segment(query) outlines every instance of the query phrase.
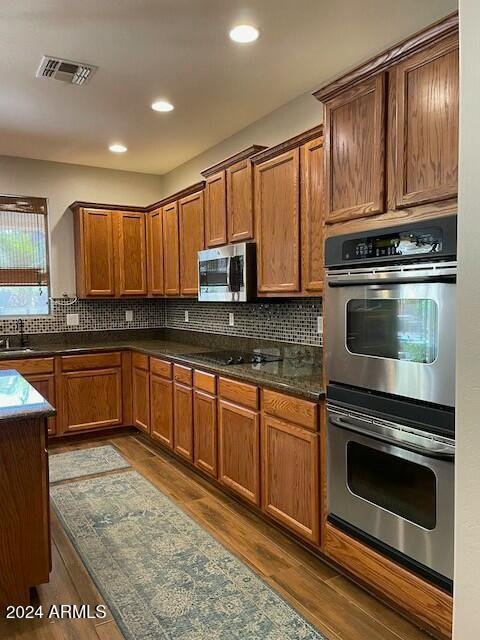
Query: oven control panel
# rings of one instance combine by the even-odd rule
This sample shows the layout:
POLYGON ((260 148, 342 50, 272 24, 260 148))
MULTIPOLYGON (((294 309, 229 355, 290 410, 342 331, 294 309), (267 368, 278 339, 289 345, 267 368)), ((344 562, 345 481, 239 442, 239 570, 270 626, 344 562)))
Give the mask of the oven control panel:
POLYGON ((360 238, 348 239, 343 242, 342 249, 342 259, 346 261, 401 256, 415 256, 438 253, 442 250, 443 233, 440 228, 431 227, 421 229, 392 232, 360 238))

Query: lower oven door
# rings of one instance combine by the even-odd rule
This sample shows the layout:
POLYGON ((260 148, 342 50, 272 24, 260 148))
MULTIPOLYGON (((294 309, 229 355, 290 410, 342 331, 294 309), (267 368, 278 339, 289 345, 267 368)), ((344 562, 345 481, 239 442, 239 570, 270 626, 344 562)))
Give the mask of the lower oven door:
POLYGON ((329 285, 327 289, 326 310, 326 323, 328 332, 327 349, 327 372, 329 381, 446 406, 453 407, 455 398, 455 282, 432 282, 417 282, 329 285))
MULTIPOLYGON (((348 424, 349 420, 340 418, 336 412, 329 411, 328 426, 328 504, 329 518, 335 522, 336 518, 353 533, 360 532, 378 542, 378 546, 389 556, 389 549, 399 553, 390 554, 397 559, 401 556, 414 570, 417 563, 428 570, 422 574, 435 573, 453 580, 454 492, 454 457, 440 454, 434 457, 428 454, 408 449, 401 445, 380 440, 360 431, 353 431, 337 424, 348 424)), ((359 428, 361 421, 354 421, 354 428, 359 428)))

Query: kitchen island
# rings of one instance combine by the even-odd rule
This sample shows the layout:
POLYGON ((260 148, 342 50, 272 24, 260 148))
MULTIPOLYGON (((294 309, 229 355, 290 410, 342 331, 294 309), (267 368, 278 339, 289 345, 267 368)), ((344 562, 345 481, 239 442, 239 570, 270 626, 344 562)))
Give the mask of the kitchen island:
POLYGON ((27 605, 30 600, 30 588, 41 583, 48 582, 51 565, 48 484, 48 455, 46 451, 47 427, 47 418, 54 415, 55 411, 37 390, 15 370, 0 371, 0 509, 2 520, 0 527, 0 605, 2 609, 7 605, 27 605))

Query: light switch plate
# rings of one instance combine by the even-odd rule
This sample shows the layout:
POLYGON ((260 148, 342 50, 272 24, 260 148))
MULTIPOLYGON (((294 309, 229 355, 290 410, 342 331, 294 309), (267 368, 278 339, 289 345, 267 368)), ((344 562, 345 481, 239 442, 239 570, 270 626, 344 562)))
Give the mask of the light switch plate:
POLYGON ((67 312, 66 317, 66 322, 67 326, 78 326, 79 324, 79 314, 77 313, 72 313, 68 314, 67 312))
POLYGON ((323 334, 323 316, 317 316, 317 334, 323 334))
POLYGON ((189 311, 187 310, 185 310, 184 319, 184 321, 188 323, 189 321, 189 311))
POLYGON ((125 313, 125 320, 128 322, 132 322, 133 320, 133 311, 131 310, 126 310, 125 313))
POLYGON ((234 325, 234 314, 235 313, 231 312, 229 314, 229 326, 233 327, 234 325))

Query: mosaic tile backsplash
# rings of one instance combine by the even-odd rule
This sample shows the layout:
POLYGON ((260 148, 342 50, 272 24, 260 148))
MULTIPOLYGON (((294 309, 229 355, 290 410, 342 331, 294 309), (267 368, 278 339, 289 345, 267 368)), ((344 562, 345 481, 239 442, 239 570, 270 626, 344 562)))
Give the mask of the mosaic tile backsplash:
MULTIPOLYGON (((65 306, 65 299, 54 299, 51 306, 51 315, 47 317, 24 317, 24 329, 27 334, 34 334, 43 333, 113 329, 160 328, 164 326, 165 316, 165 306, 163 300, 138 299, 120 300, 79 300, 69 306, 65 306), (69 326, 66 318, 66 314, 79 314, 79 325, 69 326), (127 310, 133 311, 133 320, 127 322, 125 314, 127 310)), ((18 331, 16 319, 0 319, 0 335, 16 334, 18 331)))
MULTIPOLYGON (((64 306, 65 299, 56 299, 52 305, 52 316, 24 318, 24 329, 26 334, 89 331, 120 329, 170 328, 252 338, 321 346, 323 337, 317 331, 317 318, 322 315, 322 304, 320 299, 297 299, 239 304, 201 303, 194 300, 133 299, 125 300, 80 300, 69 306, 64 306), (79 325, 67 325, 66 314, 79 314, 79 325), (133 321, 126 321, 125 311, 133 311, 133 321), (229 326, 229 313, 234 313, 234 326, 229 326), (185 321, 185 311, 188 311, 189 321, 185 321)), ((0 319, 0 336, 18 334, 17 319, 0 319)))
POLYGON ((192 300, 167 300, 165 304, 165 326, 171 328, 216 333, 227 335, 258 338, 318 346, 322 346, 322 335, 318 333, 318 316, 322 316, 322 303, 320 299, 299 299, 238 304, 228 303, 202 303, 192 300), (234 313, 234 326, 229 326, 229 313, 234 313), (185 311, 188 311, 189 321, 185 321, 185 311))

